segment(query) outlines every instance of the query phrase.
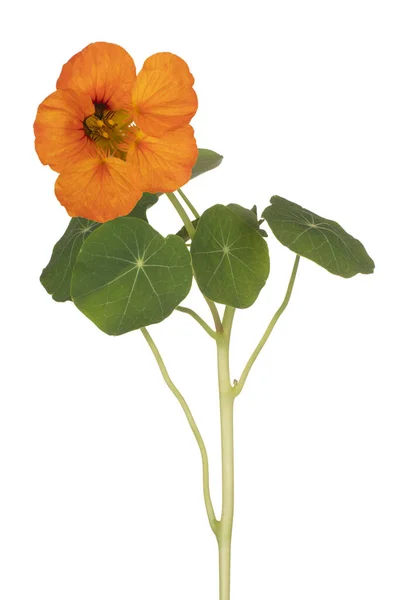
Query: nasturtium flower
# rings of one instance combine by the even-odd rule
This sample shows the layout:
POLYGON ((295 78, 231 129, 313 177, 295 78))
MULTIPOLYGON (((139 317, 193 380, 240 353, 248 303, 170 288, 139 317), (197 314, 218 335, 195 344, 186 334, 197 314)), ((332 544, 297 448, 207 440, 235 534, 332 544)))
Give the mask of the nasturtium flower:
POLYGON ((193 87, 194 80, 185 61, 173 54, 165 52, 148 57, 138 75, 133 59, 123 48, 115 44, 96 41, 71 58, 64 66, 56 85, 57 90, 48 96, 39 106, 34 126, 36 151, 42 163, 59 173, 55 188, 57 198, 71 216, 77 216, 103 222, 128 214, 139 200, 143 192, 172 192, 188 181, 198 154, 193 128, 189 124, 197 109, 197 97, 193 87))

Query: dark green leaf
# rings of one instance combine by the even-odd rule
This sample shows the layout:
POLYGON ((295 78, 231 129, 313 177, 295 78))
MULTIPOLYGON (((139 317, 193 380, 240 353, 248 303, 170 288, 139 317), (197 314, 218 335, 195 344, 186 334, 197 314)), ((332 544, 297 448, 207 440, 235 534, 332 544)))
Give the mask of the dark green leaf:
POLYGON ((79 251, 87 237, 97 228, 102 224, 82 218, 72 218, 66 231, 54 247, 49 263, 42 272, 40 279, 42 284, 55 301, 63 302, 70 299, 70 284, 73 267, 79 251))
POLYGON ((198 176, 219 166, 224 157, 211 150, 203 149, 199 149, 198 152, 199 152, 197 160, 193 168, 191 178, 192 179, 198 176))
POLYGON ((239 308, 246 308, 253 304, 266 281, 269 273, 269 256, 267 244, 257 230, 250 226, 227 207, 220 205, 215 205, 204 212, 199 221, 191 247, 192 259, 197 281, 202 292, 209 298, 219 303, 239 308))
POLYGON ((139 201, 129 214, 128 217, 135 217, 143 220, 148 222, 147 214, 147 210, 155 204, 157 203, 160 194, 152 194, 145 191, 139 201))
POLYGON ((72 276, 71 293, 75 305, 104 332, 111 335, 118 335, 164 320, 181 303, 190 290, 192 278, 190 255, 182 239, 173 235, 164 238, 147 223, 137 218, 122 217, 106 223, 89 237, 79 253, 72 276))
POLYGON ((262 215, 268 223, 278 240, 294 252, 315 262, 330 272, 337 275, 347 278, 351 277, 358 273, 372 273, 374 269, 374 263, 367 253, 361 242, 349 235, 338 223, 324 218, 296 204, 278 196, 272 196, 271 205, 266 208, 262 215))
MULTIPOLYGON (((190 237, 185 226, 184 226, 175 234, 180 237, 186 242, 190 241, 190 237)), ((195 229, 196 229, 199 219, 194 219, 196 220, 191 221, 194 228, 195 229)))

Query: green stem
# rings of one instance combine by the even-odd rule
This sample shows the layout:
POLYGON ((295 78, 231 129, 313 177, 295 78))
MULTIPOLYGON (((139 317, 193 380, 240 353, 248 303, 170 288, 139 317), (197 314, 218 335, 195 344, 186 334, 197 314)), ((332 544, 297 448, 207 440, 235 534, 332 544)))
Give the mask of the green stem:
POLYGON ((298 268, 300 256, 296 255, 294 264, 285 297, 281 305, 274 315, 265 332, 255 349, 245 367, 239 381, 235 387, 235 397, 239 395, 242 390, 251 369, 254 363, 268 339, 278 320, 288 305, 292 292, 298 268))
POLYGON ((188 198, 180 188, 177 191, 188 207, 196 218, 200 218, 200 215, 196 209, 193 205, 188 198))
POLYGON ((213 506, 210 493, 209 480, 209 467, 207 451, 202 437, 195 421, 189 407, 184 398, 172 381, 169 375, 159 351, 154 341, 146 328, 142 328, 141 330, 156 360, 164 380, 169 388, 178 400, 182 408, 199 447, 201 455, 203 472, 203 491, 205 504, 208 518, 212 531, 217 535, 217 531, 218 525, 213 506))
POLYGON ((222 507, 221 518, 218 523, 217 534, 219 553, 219 600, 230 600, 231 543, 234 511, 234 455, 233 432, 233 419, 234 389, 231 384, 229 361, 229 353, 231 330, 235 309, 226 306, 223 321, 223 331, 217 334, 218 380, 219 385, 221 432, 222 472, 222 507))
MULTIPOLYGON (((195 232, 193 225, 188 215, 176 196, 172 193, 166 193, 169 199, 181 218, 187 230, 189 237, 193 239, 195 232)), ((218 311, 216 306, 213 301, 204 296, 212 314, 216 329, 216 331, 222 331, 222 325, 218 311)))
POLYGON ((167 196, 178 213, 182 220, 190 238, 193 239, 195 232, 194 227, 189 217, 177 198, 174 193, 166 193, 167 196))
POLYGON ((189 308, 180 306, 178 306, 175 310, 179 311, 180 312, 185 313, 193 317, 203 328, 211 337, 215 339, 216 338, 216 334, 214 330, 193 310, 189 308))

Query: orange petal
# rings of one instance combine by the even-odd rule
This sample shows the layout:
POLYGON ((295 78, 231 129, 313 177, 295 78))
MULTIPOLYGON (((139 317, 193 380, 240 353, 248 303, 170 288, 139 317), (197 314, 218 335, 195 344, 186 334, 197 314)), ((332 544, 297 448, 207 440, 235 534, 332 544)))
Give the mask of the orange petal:
POLYGON ((65 89, 70 88, 79 90, 89 94, 93 102, 99 104, 105 104, 110 110, 131 109, 131 95, 133 86, 136 79, 136 70, 134 62, 130 55, 119 45, 103 42, 96 42, 87 46, 80 52, 76 54, 64 65, 57 83, 57 89, 65 89))
POLYGON ((42 163, 50 165, 55 171, 59 172, 66 166, 77 160, 91 156, 95 153, 95 145, 86 135, 83 126, 84 119, 92 114, 95 109, 90 97, 85 94, 71 90, 59 90, 47 97, 39 106, 34 126, 34 132, 36 137, 35 144, 36 151, 42 163))
POLYGON ((82 217, 100 222, 105 222, 121 216, 127 215, 137 203, 142 194, 133 184, 127 163, 115 157, 98 157, 78 162, 62 171, 55 184, 55 192, 58 199, 71 217, 82 217))
POLYGON ((183 127, 188 124, 197 111, 198 103, 196 94, 192 87, 194 80, 185 61, 172 53, 159 53, 147 58, 138 76, 132 95, 134 121, 146 134, 157 137, 161 136, 167 131, 183 127))
POLYGON ((183 128, 167 132, 160 138, 147 136, 140 132, 135 142, 131 142, 128 148, 127 161, 131 167, 133 179, 136 186, 145 191, 152 192, 170 192, 174 191, 183 185, 190 179, 192 169, 197 159, 198 151, 192 127, 188 125, 183 128))

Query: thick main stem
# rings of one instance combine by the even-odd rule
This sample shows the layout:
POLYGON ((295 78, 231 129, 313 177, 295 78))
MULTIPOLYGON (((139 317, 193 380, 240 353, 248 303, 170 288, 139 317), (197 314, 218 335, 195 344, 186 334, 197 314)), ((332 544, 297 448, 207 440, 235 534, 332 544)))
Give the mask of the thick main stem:
POLYGON ((220 403, 221 434, 222 470, 222 507, 221 518, 218 524, 217 535, 219 554, 219 600, 230 600, 231 543, 234 511, 234 453, 233 430, 233 413, 234 391, 230 379, 229 356, 229 349, 231 329, 234 313, 234 309, 227 307, 225 311, 223 322, 223 331, 217 335, 218 376, 220 403))

